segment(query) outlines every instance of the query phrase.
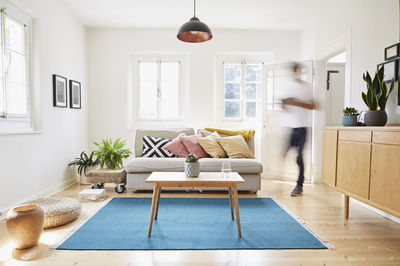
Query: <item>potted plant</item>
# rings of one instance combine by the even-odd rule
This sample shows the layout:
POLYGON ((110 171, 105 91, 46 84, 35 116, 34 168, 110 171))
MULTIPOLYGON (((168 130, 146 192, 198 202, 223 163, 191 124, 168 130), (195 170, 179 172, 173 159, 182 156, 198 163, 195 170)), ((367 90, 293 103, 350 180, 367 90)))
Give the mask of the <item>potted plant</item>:
POLYGON ((80 184, 90 184, 87 181, 86 177, 86 173, 99 165, 99 160, 96 158, 94 158, 94 152, 93 152, 88 156, 84 150, 80 155, 80 157, 75 158, 75 159, 67 165, 72 166, 78 166, 78 167, 77 171, 80 176, 80 184))
POLYGON ((347 107, 343 110, 343 114, 342 121, 343 126, 356 126, 358 121, 357 120, 359 114, 358 110, 352 107, 347 107))
POLYGON ((384 67, 382 66, 375 75, 373 79, 371 77, 368 72, 365 74, 363 74, 363 78, 367 85, 367 93, 362 92, 362 99, 369 109, 365 114, 364 119, 364 123, 368 126, 384 126, 387 121, 387 114, 385 110, 387 100, 394 87, 394 80, 392 80, 390 84, 389 89, 384 81, 384 67))
POLYGON ((123 161, 121 160, 128 158, 132 152, 128 149, 124 148, 126 141, 123 141, 119 138, 114 141, 110 138, 111 139, 104 139, 101 143, 93 142, 93 144, 97 146, 98 150, 95 150, 94 153, 100 161, 100 167, 104 169, 104 166, 109 169, 118 169, 123 168, 123 161))
POLYGON ((188 177, 198 177, 200 173, 200 165, 198 161, 198 157, 197 156, 193 154, 188 154, 190 155, 187 155, 184 166, 185 174, 188 177))

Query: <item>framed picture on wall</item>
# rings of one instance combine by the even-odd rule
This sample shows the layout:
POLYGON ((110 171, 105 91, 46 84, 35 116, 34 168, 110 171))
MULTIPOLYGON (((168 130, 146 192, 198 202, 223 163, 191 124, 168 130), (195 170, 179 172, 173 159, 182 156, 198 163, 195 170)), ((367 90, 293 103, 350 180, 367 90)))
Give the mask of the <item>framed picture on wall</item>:
POLYGON ((53 106, 66 108, 67 106, 67 80, 66 78, 59 75, 53 74, 53 106))
POLYGON ((384 66, 384 82, 390 82, 393 78, 396 82, 398 80, 399 76, 399 66, 398 59, 394 59, 377 65, 377 70, 379 70, 381 66, 384 66))
POLYGON ((81 109, 81 83, 77 81, 71 80, 69 81, 70 95, 70 108, 77 109, 81 109))
POLYGON ((384 55, 384 59, 387 60, 393 59, 399 57, 399 53, 400 43, 398 43, 393 45, 392 45, 386 48, 385 49, 384 55))

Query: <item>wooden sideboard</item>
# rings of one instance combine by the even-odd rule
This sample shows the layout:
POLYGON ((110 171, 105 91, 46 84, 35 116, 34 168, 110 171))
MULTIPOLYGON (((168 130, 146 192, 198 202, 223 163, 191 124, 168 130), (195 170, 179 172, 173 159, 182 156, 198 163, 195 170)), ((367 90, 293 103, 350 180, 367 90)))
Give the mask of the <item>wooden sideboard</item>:
POLYGON ((344 200, 344 216, 348 220, 349 212, 349 196, 397 217, 400 217, 400 127, 396 126, 389 126, 385 127, 328 127, 323 130, 322 180, 324 183, 345 195, 344 200))

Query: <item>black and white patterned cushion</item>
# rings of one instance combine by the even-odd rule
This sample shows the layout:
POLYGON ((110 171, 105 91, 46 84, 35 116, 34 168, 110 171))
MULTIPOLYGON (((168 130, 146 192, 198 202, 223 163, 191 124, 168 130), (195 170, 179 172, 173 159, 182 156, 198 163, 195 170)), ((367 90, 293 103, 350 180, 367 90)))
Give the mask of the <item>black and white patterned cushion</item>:
POLYGON ((174 154, 168 151, 163 149, 163 147, 172 141, 171 139, 160 138, 149 136, 144 136, 143 139, 143 146, 142 157, 157 157, 164 158, 162 157, 171 158, 177 157, 174 154))

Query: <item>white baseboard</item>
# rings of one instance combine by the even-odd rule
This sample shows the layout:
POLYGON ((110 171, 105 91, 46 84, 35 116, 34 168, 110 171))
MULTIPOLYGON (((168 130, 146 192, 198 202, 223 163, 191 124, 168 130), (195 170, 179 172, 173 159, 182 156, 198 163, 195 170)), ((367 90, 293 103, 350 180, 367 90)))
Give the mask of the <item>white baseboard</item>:
POLYGON ((395 222, 399 224, 400 224, 400 219, 396 217, 378 209, 371 206, 362 202, 352 198, 350 198, 350 201, 355 203, 372 211, 378 214, 395 222))
POLYGON ((1 210, 0 211, 2 214, 0 217, 0 221, 5 219, 8 211, 15 206, 20 205, 26 202, 32 201, 41 198, 46 198, 58 193, 67 188, 78 183, 78 179, 70 179, 58 185, 52 187, 40 192, 30 196, 11 205, 1 210))

